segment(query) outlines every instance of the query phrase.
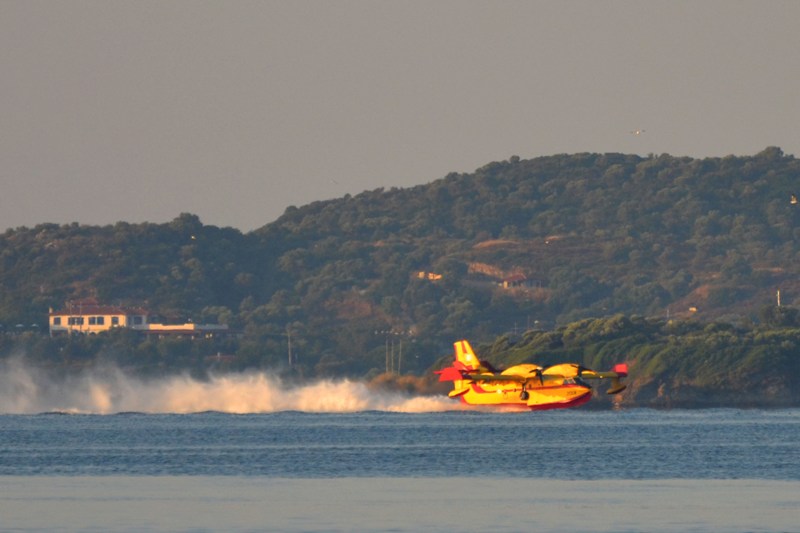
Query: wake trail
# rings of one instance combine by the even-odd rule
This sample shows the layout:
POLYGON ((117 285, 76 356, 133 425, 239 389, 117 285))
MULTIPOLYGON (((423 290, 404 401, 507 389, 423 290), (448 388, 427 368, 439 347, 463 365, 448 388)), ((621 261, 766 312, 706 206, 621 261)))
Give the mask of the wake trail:
POLYGON ((322 380, 299 386, 290 386, 263 372, 214 376, 207 380, 199 380, 186 376, 175 376, 156 379, 144 379, 127 375, 118 369, 107 369, 59 379, 27 367, 17 360, 0 363, 0 414, 34 414, 46 412, 109 414, 124 412, 165 413, 193 413, 209 411, 240 414, 298 411, 316 413, 347 413, 367 411, 382 411, 404 413, 440 412, 460 409, 462 405, 444 396, 423 396, 375 390, 360 381, 342 380, 322 380))

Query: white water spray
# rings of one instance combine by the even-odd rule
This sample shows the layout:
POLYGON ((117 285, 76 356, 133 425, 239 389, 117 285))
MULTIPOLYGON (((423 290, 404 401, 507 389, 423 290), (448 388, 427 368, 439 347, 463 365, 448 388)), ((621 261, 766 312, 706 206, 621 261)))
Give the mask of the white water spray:
POLYGON ((27 367, 18 359, 0 362, 0 414, 29 414, 53 412, 109 414, 123 412, 168 413, 189 413, 212 411, 241 414, 250 413, 265 413, 294 410, 308 412, 346 413, 371 410, 408 413, 445 411, 459 409, 461 404, 443 396, 414 396, 400 393, 375 391, 362 382, 324 380, 301 386, 287 386, 278 379, 261 372, 215 376, 204 382, 185 376, 177 376, 155 379, 145 379, 129 376, 117 369, 98 370, 71 377, 56 380, 41 371, 27 367))

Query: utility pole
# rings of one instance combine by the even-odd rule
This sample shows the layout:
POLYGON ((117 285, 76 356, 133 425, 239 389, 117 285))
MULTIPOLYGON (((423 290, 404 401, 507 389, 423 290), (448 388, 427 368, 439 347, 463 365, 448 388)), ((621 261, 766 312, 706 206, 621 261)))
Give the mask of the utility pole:
POLYGON ((288 359, 289 367, 292 368, 293 366, 292 344, 291 341, 291 333, 290 326, 287 325, 287 330, 286 328, 287 335, 288 355, 288 359))
POLYGON ((399 342, 399 349, 398 360, 397 369, 397 373, 399 376, 401 372, 402 352, 402 337, 399 342))
POLYGON ((401 370, 402 360, 402 351, 403 337, 404 333, 393 330, 375 330, 375 336, 382 334, 385 335, 385 373, 390 374, 399 374, 401 370))

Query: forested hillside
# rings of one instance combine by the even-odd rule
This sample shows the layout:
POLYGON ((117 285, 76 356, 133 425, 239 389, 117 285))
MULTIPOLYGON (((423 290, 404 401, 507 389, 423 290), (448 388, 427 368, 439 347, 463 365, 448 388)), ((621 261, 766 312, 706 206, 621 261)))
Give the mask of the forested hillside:
POLYGON ((15 325, 45 327, 48 307, 61 308, 66 300, 91 296, 105 302, 144 305, 167 319, 222 322, 241 332, 241 337, 222 346, 156 345, 156 341, 122 342, 120 332, 105 339, 28 341, 28 351, 43 360, 62 361, 65 350, 88 357, 111 357, 136 366, 171 367, 176 359, 201 366, 204 358, 220 351, 233 356, 230 368, 287 366, 287 336, 292 336, 294 372, 304 375, 373 375, 391 367, 402 372, 424 373, 459 337, 487 343, 499 336, 551 330, 590 317, 607 317, 618 314, 694 323, 722 322, 745 328, 795 325, 794 302, 800 300, 800 215, 794 193, 799 192, 800 162, 773 147, 753 156, 697 159, 661 155, 579 154, 493 162, 469 174, 452 174, 426 185, 405 189, 378 190, 286 210, 279 219, 251 233, 205 225, 194 215, 184 214, 167 224, 117 224, 103 227, 46 224, 7 230, 0 238, 0 323, 15 334, 3 340, 6 351, 24 335, 15 325), (783 307, 775 308, 779 289, 783 307))
MULTIPOLYGON (((668 321, 618 315, 612 317, 580 320, 551 331, 528 331, 520 338, 499 337, 490 345, 476 347, 478 355, 503 366, 532 361, 544 366, 572 360, 590 368, 609 370, 617 363, 626 361, 631 371, 626 381, 629 387, 623 395, 607 396, 602 393, 608 385, 598 384, 593 405, 597 407, 614 403, 623 406, 678 407, 784 407, 800 405, 800 391, 795 378, 800 372, 800 328, 774 325, 742 327, 719 323, 706 324, 694 321, 668 321)), ((450 358, 443 358, 441 365, 449 364, 450 358)))

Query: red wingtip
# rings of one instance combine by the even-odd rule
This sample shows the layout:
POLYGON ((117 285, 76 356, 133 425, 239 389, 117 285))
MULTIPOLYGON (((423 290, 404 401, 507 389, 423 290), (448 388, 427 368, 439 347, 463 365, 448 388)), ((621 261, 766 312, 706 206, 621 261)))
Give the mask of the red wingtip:
POLYGON ((627 376, 628 372, 628 365, 624 363, 620 364, 616 364, 613 369, 613 371, 620 375, 621 377, 626 376, 627 376))

